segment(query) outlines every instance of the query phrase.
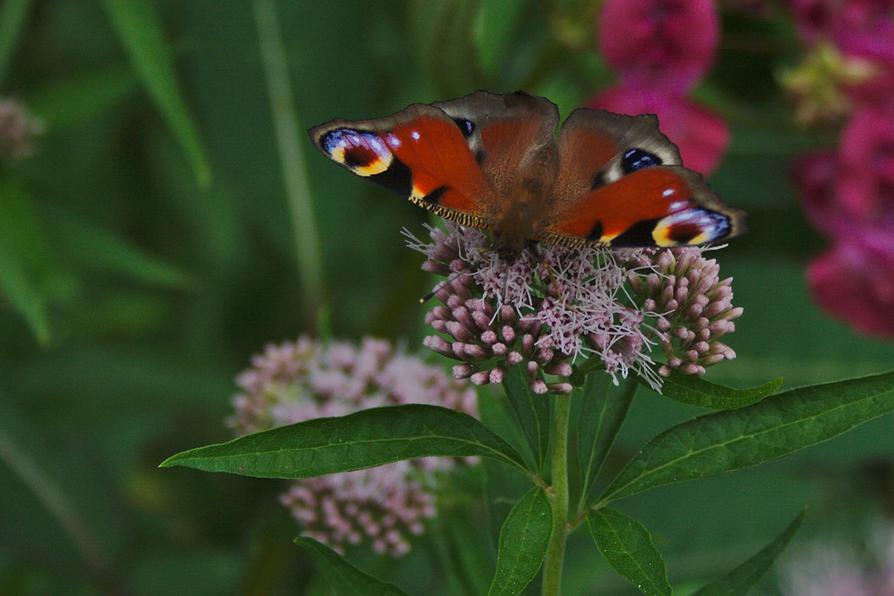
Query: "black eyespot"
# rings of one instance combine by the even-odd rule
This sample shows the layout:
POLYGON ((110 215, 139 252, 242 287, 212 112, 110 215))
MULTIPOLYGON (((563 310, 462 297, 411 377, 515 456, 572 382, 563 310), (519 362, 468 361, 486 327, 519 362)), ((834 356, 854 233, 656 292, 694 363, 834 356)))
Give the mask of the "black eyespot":
POLYGON ((622 163, 622 168, 625 174, 628 174, 638 170, 662 164, 662 160, 658 156, 638 148, 633 148, 624 152, 622 163))
POLYGON ((475 127, 474 123, 469 120, 461 118, 453 118, 454 123, 459 127, 464 137, 468 138, 474 133, 475 127))
POLYGON ((591 190, 594 190, 599 187, 605 185, 605 176, 604 172, 598 172, 594 177, 591 183, 591 190))

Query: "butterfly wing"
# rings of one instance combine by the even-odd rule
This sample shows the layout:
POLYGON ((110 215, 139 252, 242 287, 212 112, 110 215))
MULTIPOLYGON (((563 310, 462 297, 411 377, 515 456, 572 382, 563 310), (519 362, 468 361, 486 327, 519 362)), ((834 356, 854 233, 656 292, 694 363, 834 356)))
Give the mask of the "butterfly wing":
POLYGON ((669 246, 698 245, 734 236, 744 231, 744 214, 723 204, 709 188, 700 175, 682 167, 679 151, 659 130, 656 116, 624 116, 598 110, 578 109, 565 121, 559 140, 560 167, 550 217, 543 237, 548 241, 572 245, 591 242, 614 246, 669 246))
POLYGON ((366 178, 406 197, 412 202, 433 211, 442 217, 468 226, 487 227, 495 190, 480 168, 458 123, 440 108, 431 105, 415 104, 389 117, 360 121, 334 120, 310 129, 309 134, 315 146, 327 157, 359 176, 366 178))
POLYGON ((512 196, 515 189, 526 177, 543 177, 547 173, 542 171, 542 152, 553 147, 556 127, 558 123, 558 108, 549 100, 522 92, 499 94, 479 91, 461 98, 433 104, 449 115, 465 133, 469 147, 485 176, 497 192, 497 196, 505 200, 512 196))

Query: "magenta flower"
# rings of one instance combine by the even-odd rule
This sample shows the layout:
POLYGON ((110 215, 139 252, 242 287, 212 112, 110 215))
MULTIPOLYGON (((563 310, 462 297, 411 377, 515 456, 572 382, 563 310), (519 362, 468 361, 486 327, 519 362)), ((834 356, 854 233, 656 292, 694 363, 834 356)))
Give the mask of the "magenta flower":
POLYGON ((718 339, 735 328, 732 322, 743 311, 732 307, 731 279, 720 280, 716 263, 702 258, 702 249, 632 249, 612 251, 601 247, 570 248, 544 245, 528 248, 511 261, 502 258, 486 232, 447 223, 446 231, 429 227, 431 242, 424 242, 407 233, 409 246, 427 256, 422 269, 448 278, 432 289, 441 304, 433 307, 425 319, 437 334, 425 338, 424 345, 443 355, 461 362, 453 368, 456 378, 469 378, 477 385, 501 382, 510 366, 521 365, 535 394, 571 392, 572 365, 592 358, 616 382, 635 373, 659 391, 662 378, 675 369, 687 374, 703 375, 706 366, 735 357, 735 353, 718 339), (663 356, 662 363, 653 360, 653 350, 660 345, 663 356))
POLYGON ((711 65, 719 36, 718 18, 711 0, 607 0, 604 4, 599 25, 599 47, 604 57, 620 74, 624 84, 636 88, 656 88, 668 93, 683 94, 707 72, 711 65))
POLYGON ((662 130, 680 149, 686 167, 708 174, 716 168, 729 143, 729 133, 726 123, 721 117, 687 98, 686 93, 710 68, 719 37, 718 18, 711 0, 607 0, 603 7, 599 29, 600 50, 607 60, 619 73, 620 83, 591 99, 590 106, 624 114, 652 113, 658 115, 662 130))
POLYGON ((886 110, 867 106, 854 114, 842 134, 839 151, 840 159, 840 172, 837 189, 843 208, 858 217, 877 226, 886 226, 890 233, 894 235, 894 102, 886 110))
MULTIPOLYGON (((809 286, 816 302, 829 313, 863 333, 894 338, 894 195, 889 170, 874 167, 871 152, 881 156, 880 163, 886 166, 890 158, 884 150, 885 144, 883 137, 874 135, 868 120, 855 127, 867 137, 844 142, 838 155, 828 152, 803 157, 795 164, 794 175, 807 216, 817 229, 830 238, 833 247, 809 264, 807 275, 809 286)), ((884 123, 879 123, 879 132, 885 129, 884 123)))
POLYGON ((894 93, 894 3, 890 0, 788 0, 801 36, 820 51, 828 53, 823 47, 832 46, 843 56, 824 69, 810 68, 810 63, 817 61, 808 57, 807 65, 803 67, 798 86, 804 89, 812 89, 817 98, 807 98, 807 102, 829 103, 822 96, 834 95, 834 86, 858 103, 887 104, 894 93), (805 77, 816 79, 809 82, 805 77))
MULTIPOLYGON (((339 416, 370 407, 411 403, 426 403, 474 413, 475 393, 466 384, 448 378, 441 369, 425 364, 418 358, 395 351, 387 341, 366 338, 358 345, 345 342, 322 343, 303 336, 296 341, 267 346, 264 353, 253 357, 252 366, 236 379, 242 391, 232 399, 236 413, 227 422, 240 435, 321 417, 339 416)), ((436 515, 436 491, 438 479, 456 464, 453 460, 445 458, 422 458, 373 468, 295 481, 280 499, 301 526, 303 533, 324 543, 341 552, 349 544, 369 543, 376 552, 400 556, 409 551, 411 537, 423 533, 425 521, 436 515)))
POLYGON ((894 338, 894 238, 889 234, 878 234, 868 233, 864 230, 855 230, 853 237, 836 239, 831 249, 811 262, 807 271, 808 282, 814 298, 826 311, 863 333, 894 338))
POLYGON ((728 146, 730 139, 729 129, 724 119, 714 112, 683 96, 667 93, 659 89, 634 87, 622 85, 603 91, 591 101, 590 106, 618 113, 633 114, 651 113, 657 115, 661 124, 661 129, 679 148, 683 162, 689 168, 704 173, 710 173, 716 169, 728 146))

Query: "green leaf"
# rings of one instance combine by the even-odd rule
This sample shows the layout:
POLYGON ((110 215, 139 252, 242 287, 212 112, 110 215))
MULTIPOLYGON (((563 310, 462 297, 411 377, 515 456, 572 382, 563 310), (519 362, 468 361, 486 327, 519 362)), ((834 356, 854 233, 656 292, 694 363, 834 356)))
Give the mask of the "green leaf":
POLYGON ((721 410, 737 409, 759 402, 765 398, 776 393, 783 383, 782 377, 775 379, 763 385, 746 389, 738 389, 709 382, 697 376, 675 372, 663 381, 661 394, 683 403, 721 410))
POLYGON ((86 122, 107 111, 137 88, 137 80, 126 64, 75 76, 53 84, 30 98, 28 102, 31 111, 47 122, 49 127, 55 132, 71 126, 86 122))
POLYGON ((609 375, 599 372, 588 375, 581 391, 581 403, 578 434, 579 461, 582 471, 581 500, 587 500, 604 462, 627 415, 638 387, 636 379, 627 379, 620 391, 612 391, 609 375))
POLYGON ((27 20, 28 12, 34 0, 7 0, 0 5, 0 84, 2 84, 9 64, 27 20))
POLYGON ((332 549, 315 540, 308 538, 300 537, 295 539, 294 543, 303 549, 313 560, 336 594, 364 596, 406 596, 406 593, 394 585, 377 579, 363 572, 352 565, 332 549))
POLYGON ((489 76, 496 76, 499 72, 511 44, 513 35, 519 26, 521 18, 528 8, 527 2, 516 0, 482 0, 479 5, 479 9, 474 26, 474 38, 481 66, 485 73, 489 76))
POLYGON ((44 212, 46 226, 61 254, 67 255, 74 263, 87 268, 121 274, 139 282, 171 287, 182 287, 188 285, 190 281, 187 275, 178 269, 159 260, 108 231, 68 212, 58 209, 46 208, 44 212))
POLYGON ((549 400, 544 396, 535 395, 528 384, 527 375, 521 366, 517 365, 510 368, 503 383, 508 400, 511 405, 517 421, 525 436, 534 458, 536 471, 542 470, 549 437, 550 420, 549 405, 549 400))
POLYGON ((172 57, 165 41, 159 16, 152 0, 103 0, 107 15, 126 50, 135 69, 155 102, 164 115, 192 164, 196 176, 201 186, 206 187, 210 184, 211 176, 210 167, 197 128, 190 115, 184 98, 178 86, 172 57))
POLYGON ((710 476, 759 464, 829 439, 894 409, 894 372, 867 377, 794 389, 771 397, 745 408, 714 413, 699 417, 672 428, 653 439, 622 471, 603 494, 602 502, 606 502, 664 485, 691 479, 710 476))
POLYGON ((521 594, 525 587, 532 581, 539 571, 546 553, 552 531, 552 512, 547 496, 541 488, 534 487, 513 507, 501 528, 496 570, 488 594, 493 596, 521 594))
POLYGON ((745 562, 725 576, 698 590, 693 596, 744 596, 759 580, 789 543, 802 524, 806 512, 801 512, 787 527, 787 528, 768 545, 745 562))
POLYGON ((29 195, 20 186, 7 180, 0 180, 0 291, 14 308, 28 323, 40 343, 45 344, 50 340, 50 329, 47 310, 48 297, 41 279, 46 273, 48 258, 39 220, 34 215, 29 195))
POLYGON ((245 436, 228 442, 193 449, 174 455, 163 462, 160 467, 183 466, 209 471, 270 478, 302 478, 372 467, 401 460, 429 456, 480 456, 491 457, 525 470, 522 459, 512 448, 477 420, 469 415, 441 407, 413 404, 400 406, 373 408, 342 417, 316 419, 245 436))
POLYGON ((629 581, 643 593, 649 595, 670 595, 672 591, 667 576, 666 565, 654 544, 647 528, 637 521, 614 509, 604 508, 589 512, 588 525, 591 535, 605 558, 618 573, 629 581))

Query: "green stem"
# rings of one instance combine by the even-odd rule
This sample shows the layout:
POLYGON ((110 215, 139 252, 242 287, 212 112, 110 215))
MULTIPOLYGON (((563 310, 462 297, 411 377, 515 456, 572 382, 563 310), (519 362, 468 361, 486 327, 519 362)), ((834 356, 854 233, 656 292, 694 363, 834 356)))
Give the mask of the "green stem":
POLYGON ((318 311, 322 304, 324 293, 323 276, 318 232, 314 215, 313 202, 301 143, 296 133, 299 129, 291 87, 289 83, 288 65, 281 35, 281 28, 274 0, 256 0, 254 6, 263 66, 269 95, 281 166, 290 214, 305 306, 305 320, 309 326, 316 328, 318 311))
POLYGON ((553 531, 544 561, 542 591, 542 596, 556 596, 560 593, 562 572, 568 528, 569 491, 568 486, 568 431, 571 407, 571 395, 554 395, 553 425, 551 440, 551 477, 552 485, 548 492, 553 514, 553 531))

